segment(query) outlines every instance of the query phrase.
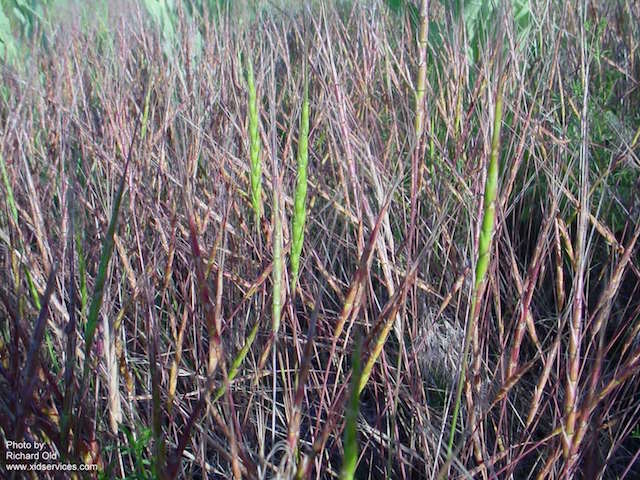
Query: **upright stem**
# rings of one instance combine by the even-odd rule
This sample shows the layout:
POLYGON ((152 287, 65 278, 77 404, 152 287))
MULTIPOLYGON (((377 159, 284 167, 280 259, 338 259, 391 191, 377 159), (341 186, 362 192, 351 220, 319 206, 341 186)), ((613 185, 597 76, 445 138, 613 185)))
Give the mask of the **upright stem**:
POLYGON ((420 182, 422 175, 423 167, 420 161, 422 152, 425 111, 425 100, 427 64, 426 60, 427 52, 428 16, 428 12, 429 0, 422 0, 420 10, 420 29, 417 41, 418 45, 419 59, 415 96, 415 117, 414 121, 415 143, 411 160, 411 198, 410 227, 408 243, 410 252, 412 251, 415 226, 417 214, 417 198, 420 187, 420 182))
MULTIPOLYGON (((581 116, 581 125, 580 172, 580 184, 579 208, 576 235, 576 274, 574 278, 573 290, 572 316, 570 320, 566 388, 564 411, 565 415, 565 434, 562 438, 564 458, 570 466, 576 461, 570 457, 573 445, 578 409, 578 386, 581 364, 580 359, 581 355, 580 348, 583 324, 585 274, 587 253, 587 244, 586 240, 589 217, 589 168, 588 159, 589 153, 588 138, 588 97, 589 61, 587 57, 585 31, 581 26, 581 68, 583 87, 583 102, 581 116)), ((582 5, 583 20, 586 21, 586 5, 582 5)))
POLYGON ((470 347, 473 333, 476 329, 477 315, 477 306, 481 298, 489 264, 492 239, 494 230, 495 206, 497 194, 499 162, 500 133, 502 120, 503 98, 502 83, 499 83, 495 107, 491 151, 488 167, 484 195, 482 225, 478 245, 478 254, 475 272, 475 279, 471 304, 470 314, 465 336, 460 376, 458 382, 454 407, 452 423, 448 445, 449 454, 451 454, 454 440, 461 400, 463 386, 466 380, 466 372, 470 347))
POLYGON ((275 437, 275 422, 276 408, 275 404, 276 386, 276 352, 282 305, 283 244, 282 223, 280 208, 280 200, 282 195, 277 151, 275 103, 276 102, 275 61, 272 55, 271 74, 270 117, 271 127, 271 145, 273 194, 272 209, 273 245, 272 296, 272 327, 273 345, 272 356, 273 378, 273 402, 272 429, 272 441, 275 437))

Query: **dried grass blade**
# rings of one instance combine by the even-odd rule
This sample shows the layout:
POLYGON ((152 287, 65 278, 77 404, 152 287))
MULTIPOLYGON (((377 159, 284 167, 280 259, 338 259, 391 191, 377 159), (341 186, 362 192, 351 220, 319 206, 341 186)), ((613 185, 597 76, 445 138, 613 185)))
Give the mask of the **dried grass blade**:
POLYGON ((64 458, 68 453, 68 439, 72 421, 72 417, 74 386, 74 370, 76 359, 76 326, 77 292, 75 282, 75 224, 74 213, 73 188, 68 188, 68 195, 69 229, 68 246, 69 282, 69 300, 68 304, 69 320, 65 328, 65 333, 67 338, 66 353, 66 360, 64 372, 64 392, 63 409, 60 424, 61 452, 64 458))

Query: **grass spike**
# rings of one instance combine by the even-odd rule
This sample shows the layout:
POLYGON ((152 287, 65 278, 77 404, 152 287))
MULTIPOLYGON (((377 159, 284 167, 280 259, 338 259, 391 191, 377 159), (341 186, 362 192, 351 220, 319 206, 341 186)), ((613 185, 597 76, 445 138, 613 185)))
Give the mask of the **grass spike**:
POLYGON ((494 228, 496 197, 498 185, 500 134, 502 122, 503 98, 503 87, 501 82, 498 87, 494 112, 492 140, 483 203, 483 215, 478 245, 478 252, 468 325, 464 341, 462 360, 454 404, 454 410, 452 416, 452 423, 449 435, 448 446, 449 455, 452 451, 462 395, 462 390, 466 380, 466 373, 472 334, 475 328, 478 300, 487 274, 490 257, 490 251, 494 228))
POLYGON ((304 241, 304 235, 306 216, 307 178, 308 154, 309 115, 308 79, 305 74, 303 99, 300 123, 297 158, 297 177, 294 198, 294 213, 291 232, 292 241, 290 261, 291 269, 291 295, 295 295, 295 288, 299 273, 300 259, 304 241))
POLYGON ((247 63, 248 112, 250 167, 251 199, 253 208, 256 227, 259 229, 263 211, 262 200, 262 176, 261 153, 261 143, 259 129, 259 108, 255 83, 253 64, 250 55, 247 55, 247 63))

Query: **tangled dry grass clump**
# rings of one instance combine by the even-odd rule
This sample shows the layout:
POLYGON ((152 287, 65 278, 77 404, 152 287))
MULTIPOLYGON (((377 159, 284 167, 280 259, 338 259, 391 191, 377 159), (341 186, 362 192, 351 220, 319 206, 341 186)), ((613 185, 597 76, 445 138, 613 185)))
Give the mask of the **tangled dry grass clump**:
POLYGON ((318 1, 292 9, 213 2, 178 2, 160 25, 138 2, 113 1, 98 22, 79 15, 32 29, 24 59, 3 63, 0 105, 0 418, 2 476, 21 478, 7 457, 7 441, 40 441, 67 463, 97 465, 96 478, 637 478, 640 474, 640 183, 639 6, 631 2, 579 2, 578 8, 552 1, 470 2, 464 14, 450 2, 318 1))

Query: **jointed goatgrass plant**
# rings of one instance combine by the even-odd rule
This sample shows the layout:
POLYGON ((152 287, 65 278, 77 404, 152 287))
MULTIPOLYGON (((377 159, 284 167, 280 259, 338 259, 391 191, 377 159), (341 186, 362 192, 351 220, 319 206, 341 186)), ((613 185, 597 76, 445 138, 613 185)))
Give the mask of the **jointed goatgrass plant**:
POLYGON ((635 430, 640 420, 640 297, 638 163, 637 41, 640 12, 634 2, 581 1, 577 12, 556 1, 510 0, 506 2, 394 0, 251 1, 251 12, 238 19, 239 3, 219 0, 144 2, 104 1, 95 23, 83 3, 62 1, 75 15, 53 16, 53 0, 1 1, 10 19, 15 53, 0 66, 0 292, 0 430, 5 440, 35 439, 73 463, 92 463, 99 478, 267 478, 463 478, 634 478, 640 475, 635 430), (28 5, 39 13, 24 24, 5 6, 28 5))
POLYGON ((261 145, 259 127, 259 105, 256 90, 252 59, 248 53, 247 58, 247 77, 248 99, 248 117, 249 139, 251 201, 253 207, 255 223, 256 227, 259 231, 263 209, 262 204, 262 175, 261 152, 261 145))
POLYGON ((411 209, 409 243, 410 250, 414 241, 413 236, 415 227, 417 211, 417 197, 424 169, 424 163, 420 161, 423 158, 424 130, 426 110, 425 105, 425 99, 427 75, 427 40, 429 20, 428 17, 429 0, 422 0, 420 10, 420 27, 417 40, 418 52, 419 57, 415 91, 415 115, 414 119, 415 143, 411 159, 411 209))
POLYGON ((309 111, 308 78, 305 74, 304 84, 303 99, 301 110, 297 158, 297 174, 294 198, 293 216, 291 230, 292 243, 290 256, 291 272, 290 270, 291 281, 291 295, 294 295, 299 271, 300 259, 304 241, 304 235, 306 215, 307 179, 309 122, 309 111))
MULTIPOLYGON (((566 461, 565 469, 572 474, 575 460, 572 455, 576 431, 576 424, 579 417, 578 406, 579 387, 578 383, 581 367, 581 342, 584 320, 584 295, 585 273, 587 254, 589 248, 587 241, 588 213, 590 209, 590 183, 588 166, 591 156, 588 145, 588 130, 589 126, 588 109, 589 74, 590 64, 587 58, 585 32, 586 24, 580 28, 580 70, 582 79, 582 108, 580 120, 579 175, 578 183, 580 208, 577 215, 575 249, 575 275, 573 285, 573 301, 571 307, 571 319, 569 323, 569 340, 567 365, 566 390, 564 406, 564 430, 562 440, 563 455, 566 461)), ((586 9, 583 5, 580 12, 584 22, 586 20, 586 9)))
MULTIPOLYGON (((499 79, 493 118, 493 129, 490 156, 487 168, 487 174, 484 192, 483 207, 483 214, 478 242, 478 250, 470 309, 466 331, 454 405, 452 420, 448 443, 449 454, 451 455, 455 436, 458 416, 460 410, 463 387, 467 381, 467 366, 470 348, 477 324, 477 313, 478 303, 483 292, 490 260, 491 245, 493 237, 498 185, 500 145, 500 135, 502 123, 503 97, 503 81, 499 79)), ((475 429, 475 424, 470 427, 475 429)), ((474 348, 474 354, 478 350, 474 348)), ((473 342, 477 342, 477 337, 473 342)))

